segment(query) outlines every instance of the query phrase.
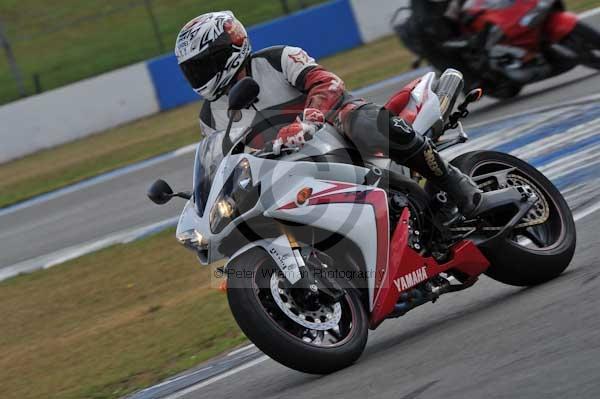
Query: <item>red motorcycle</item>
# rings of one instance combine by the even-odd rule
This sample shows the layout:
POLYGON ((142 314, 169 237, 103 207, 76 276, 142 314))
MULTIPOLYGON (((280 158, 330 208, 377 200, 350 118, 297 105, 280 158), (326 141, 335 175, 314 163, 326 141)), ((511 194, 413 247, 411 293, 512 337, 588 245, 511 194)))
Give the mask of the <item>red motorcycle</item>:
MULTIPOLYGON (((463 5, 458 20, 449 20, 445 14, 445 6, 432 6, 429 1, 411 1, 410 10, 413 14, 402 23, 395 26, 396 31, 405 45, 439 70, 454 67, 464 71, 468 89, 475 87, 483 87, 487 94, 499 98, 515 97, 525 85, 561 74, 579 65, 600 69, 600 33, 584 23, 574 14, 566 11, 564 2, 559 0, 468 0, 463 5), (439 38, 452 38, 440 44, 439 38)), ((396 21, 401 12, 408 9, 400 9, 394 17, 396 21)))

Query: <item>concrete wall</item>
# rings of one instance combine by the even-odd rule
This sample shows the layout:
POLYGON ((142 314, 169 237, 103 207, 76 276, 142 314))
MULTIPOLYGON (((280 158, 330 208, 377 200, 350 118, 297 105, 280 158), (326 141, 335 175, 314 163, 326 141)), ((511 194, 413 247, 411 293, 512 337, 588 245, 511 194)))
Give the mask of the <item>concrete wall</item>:
POLYGON ((398 8, 408 6, 410 0, 351 0, 351 3, 361 36, 363 42, 367 43, 393 33, 390 23, 395 12, 398 8))
POLYGON ((86 136, 159 111, 159 107, 150 74, 145 63, 140 63, 38 95, 14 102, 0 107, 0 162, 2 162, 86 136))

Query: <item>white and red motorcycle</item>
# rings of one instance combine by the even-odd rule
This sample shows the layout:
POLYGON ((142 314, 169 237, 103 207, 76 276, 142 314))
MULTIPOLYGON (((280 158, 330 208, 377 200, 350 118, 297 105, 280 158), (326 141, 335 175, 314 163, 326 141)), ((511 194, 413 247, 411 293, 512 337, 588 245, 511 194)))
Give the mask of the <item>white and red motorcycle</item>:
MULTIPOLYGON (((277 157, 270 151, 249 149, 249 130, 231 129, 231 121, 228 129, 201 140, 197 150, 193 192, 174 193, 165 181, 157 180, 148 191, 149 198, 160 205, 176 196, 188 199, 178 224, 176 235, 179 242, 195 252, 203 265, 228 257, 228 263, 220 270, 227 279, 227 294, 232 313, 243 332, 262 351, 280 363, 303 372, 325 374, 353 364, 364 350, 369 329, 376 329, 384 319, 399 317, 423 303, 436 301, 441 295, 471 287, 482 273, 504 283, 521 286, 540 284, 556 277, 566 269, 574 253, 576 238, 574 221, 565 200, 551 182, 530 165, 510 155, 489 151, 470 152, 455 159, 452 163, 472 177, 484 191, 499 190, 505 194, 497 198, 504 205, 471 221, 461 216, 444 193, 428 183, 422 188, 409 173, 399 173, 388 158, 361 158, 356 149, 331 126, 326 126, 300 150, 291 150, 277 157)), ((467 115, 467 104, 478 99, 482 93, 475 91, 452 113, 463 79, 457 71, 446 71, 438 81, 433 73, 425 75, 412 89, 406 109, 415 113, 414 128, 422 134, 432 134, 440 150, 467 140, 458 120, 467 115), (458 137, 440 142, 438 135, 451 128, 458 128, 458 137)), ((233 113, 253 103, 260 88, 250 77, 238 82, 230 92, 230 107, 233 113)))

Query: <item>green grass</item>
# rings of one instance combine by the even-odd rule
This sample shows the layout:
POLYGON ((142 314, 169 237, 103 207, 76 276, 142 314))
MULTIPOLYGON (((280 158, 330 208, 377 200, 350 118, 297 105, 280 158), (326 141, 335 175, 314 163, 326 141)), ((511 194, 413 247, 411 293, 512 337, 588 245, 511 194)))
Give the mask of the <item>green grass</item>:
POLYGON ((17 277, 0 283, 0 314, 2 318, 0 338, 0 396, 5 399, 90 398, 117 398, 196 365, 246 341, 230 314, 225 294, 211 287, 211 269, 199 267, 192 253, 179 246, 173 237, 174 232, 170 230, 135 243, 116 246, 69 262, 51 269, 17 277))
MULTIPOLYGON (((160 47, 154 33, 149 15, 143 1, 135 0, 128 2, 113 0, 96 1, 56 0, 51 2, 40 0, 0 0, 0 17, 7 36, 12 45, 18 65, 23 72, 28 94, 34 94, 33 75, 39 74, 43 90, 47 90, 156 56, 172 50, 176 35, 184 24, 197 15, 214 10, 232 10, 248 26, 272 19, 283 14, 281 0, 248 1, 244 0, 151 0, 152 9, 159 25, 159 35, 164 47, 160 47)), ((17 99, 18 90, 3 54, 0 55, 0 104, 17 99)), ((289 4, 294 10, 298 9, 298 1, 290 0, 289 4)), ((325 0, 306 0, 308 6, 325 0)))
POLYGON ((598 0, 566 0, 566 3, 568 10, 575 12, 579 12, 598 7, 600 6, 600 1, 598 0))

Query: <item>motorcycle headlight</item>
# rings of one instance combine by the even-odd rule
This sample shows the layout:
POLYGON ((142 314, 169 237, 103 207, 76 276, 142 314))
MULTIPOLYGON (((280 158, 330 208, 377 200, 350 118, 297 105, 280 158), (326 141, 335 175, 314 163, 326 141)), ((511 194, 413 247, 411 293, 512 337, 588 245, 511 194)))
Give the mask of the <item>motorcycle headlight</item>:
POLYGON ((176 237, 179 242, 187 248, 198 252, 202 250, 206 249, 208 242, 204 239, 203 235, 194 229, 191 229, 178 234, 176 237))
POLYGON ((221 232, 229 223, 239 216, 252 208, 258 200, 260 189, 259 185, 254 186, 251 173, 250 162, 246 159, 242 159, 235 168, 233 172, 225 183, 223 188, 219 194, 216 201, 211 210, 209 219, 212 233, 217 234, 221 232))

